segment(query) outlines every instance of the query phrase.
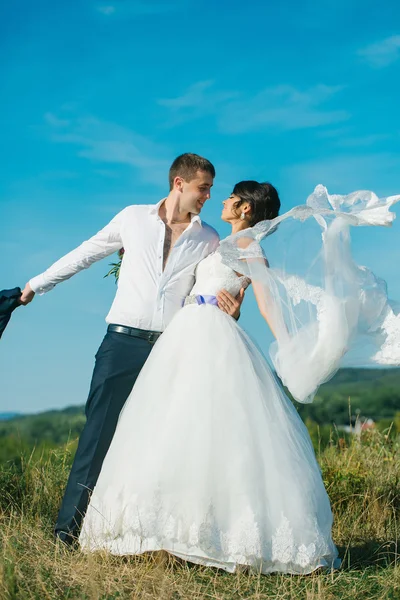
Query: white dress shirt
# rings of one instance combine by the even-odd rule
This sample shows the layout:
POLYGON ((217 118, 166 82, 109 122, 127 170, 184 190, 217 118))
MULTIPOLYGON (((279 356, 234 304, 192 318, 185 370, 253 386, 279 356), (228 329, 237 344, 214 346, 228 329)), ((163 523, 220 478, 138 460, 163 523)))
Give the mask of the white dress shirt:
POLYGON ((217 248, 219 241, 218 233, 197 216, 192 215, 191 223, 178 239, 171 251, 163 272, 163 259, 165 226, 159 215, 159 207, 165 200, 161 200, 157 205, 136 205, 128 206, 115 216, 101 231, 59 260, 43 273, 30 280, 30 285, 33 291, 39 294, 44 294, 60 283, 99 260, 108 256, 123 247, 125 251, 122 262, 116 295, 110 310, 106 318, 106 322, 155 331, 162 331, 182 305, 183 300, 190 292, 194 284, 196 264, 217 248))

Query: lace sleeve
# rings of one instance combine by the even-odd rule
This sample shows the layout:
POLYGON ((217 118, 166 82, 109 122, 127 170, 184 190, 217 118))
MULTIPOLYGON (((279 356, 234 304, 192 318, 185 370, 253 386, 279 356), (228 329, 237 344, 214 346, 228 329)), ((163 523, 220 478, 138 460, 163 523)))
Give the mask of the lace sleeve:
POLYGON ((250 230, 245 235, 233 238, 231 237, 221 241, 219 249, 222 261, 225 265, 231 268, 235 271, 245 276, 251 282, 251 271, 249 264, 258 262, 264 266, 270 266, 265 253, 259 242, 255 238, 250 230))

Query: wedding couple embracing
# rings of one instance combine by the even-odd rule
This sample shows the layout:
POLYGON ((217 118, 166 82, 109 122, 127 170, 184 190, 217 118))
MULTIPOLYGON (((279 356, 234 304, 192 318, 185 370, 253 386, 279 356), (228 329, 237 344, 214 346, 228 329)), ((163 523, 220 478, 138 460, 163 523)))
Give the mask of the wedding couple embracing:
MULTIPOLYGON (((223 205, 221 218, 232 226, 232 234, 220 242, 217 232, 199 218, 202 208, 210 196, 216 170, 210 162, 195 154, 184 154, 175 159, 169 171, 169 195, 155 205, 130 205, 114 217, 102 230, 27 284, 20 300, 24 304, 102 258, 124 248, 116 295, 107 319, 107 333, 98 351, 86 407, 86 424, 82 432, 55 529, 56 536, 69 545, 77 538, 83 551, 106 550, 117 556, 164 550, 187 561, 234 571, 240 564, 262 572, 309 573, 321 567, 332 568, 340 563, 331 535, 332 512, 308 432, 277 377, 238 321, 245 289, 252 284, 259 309, 276 338, 275 365, 283 381, 300 401, 309 401, 320 383, 332 376, 349 344, 349 309, 355 302, 346 304, 326 286, 321 297, 328 311, 328 332, 319 318, 308 325, 319 325, 316 337, 306 336, 285 317, 284 310, 299 303, 290 291, 289 275, 275 272, 259 242, 292 218, 301 223, 312 216, 320 223, 332 209, 314 203, 295 208, 279 218, 280 198, 272 184, 246 180, 236 184, 223 205)), ((322 237, 327 261, 332 237, 329 226, 322 237)), ((301 299, 318 307, 307 287, 301 299)), ((353 219, 365 220, 365 206, 353 219)), ((379 201, 374 215, 387 205, 379 201)))

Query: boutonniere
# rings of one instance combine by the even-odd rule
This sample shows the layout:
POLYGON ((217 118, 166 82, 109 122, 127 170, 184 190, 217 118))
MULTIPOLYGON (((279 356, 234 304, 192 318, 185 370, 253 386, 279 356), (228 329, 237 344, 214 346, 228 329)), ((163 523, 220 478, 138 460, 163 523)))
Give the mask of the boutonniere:
POLYGON ((118 262, 110 263, 111 268, 108 273, 103 278, 113 275, 115 278, 115 283, 117 283, 119 277, 120 269, 122 262, 122 261, 124 254, 124 248, 121 248, 118 252, 118 258, 119 258, 118 262))

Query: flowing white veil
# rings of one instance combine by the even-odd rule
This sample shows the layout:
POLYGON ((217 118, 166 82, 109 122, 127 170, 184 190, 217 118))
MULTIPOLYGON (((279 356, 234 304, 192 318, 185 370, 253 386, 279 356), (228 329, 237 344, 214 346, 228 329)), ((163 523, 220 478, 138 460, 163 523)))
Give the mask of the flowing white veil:
POLYGON ((270 221, 264 221, 230 236, 221 242, 220 251, 223 263, 251 279, 257 300, 272 329, 276 339, 270 346, 270 356, 278 375, 297 401, 305 403, 311 402, 319 386, 331 378, 341 366, 400 365, 400 316, 398 308, 388 300, 386 284, 365 267, 357 265, 351 253, 350 238, 350 226, 390 226, 395 216, 390 207, 400 200, 400 195, 380 199, 371 191, 359 191, 346 195, 330 195, 324 186, 318 185, 305 203, 270 221))

